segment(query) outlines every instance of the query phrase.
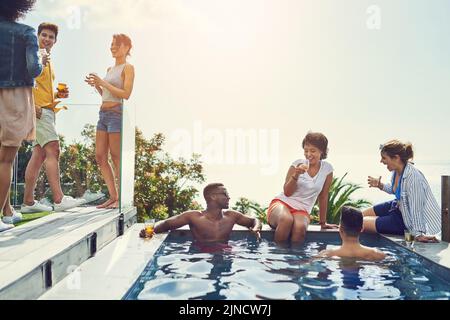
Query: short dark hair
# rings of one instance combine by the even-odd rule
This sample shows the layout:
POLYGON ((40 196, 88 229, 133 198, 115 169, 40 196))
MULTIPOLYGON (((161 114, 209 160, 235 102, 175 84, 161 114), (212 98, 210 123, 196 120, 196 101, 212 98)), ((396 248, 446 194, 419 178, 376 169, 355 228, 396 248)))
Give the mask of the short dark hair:
POLYGON ((128 57, 132 48, 132 43, 131 38, 124 34, 114 34, 113 37, 114 41, 115 39, 118 45, 124 44, 124 45, 129 47, 127 54, 128 57))
POLYGON ((358 237, 361 232, 363 225, 363 216, 361 211, 355 208, 347 206, 344 206, 341 210, 341 217, 340 222, 344 232, 349 236, 354 237, 358 237))
POLYGON ((310 144, 314 146, 320 150, 322 154, 321 156, 321 160, 323 160, 327 158, 328 152, 328 140, 324 134, 317 132, 308 132, 302 142, 302 147, 304 148, 306 144, 310 144))
POLYGON ((38 35, 45 29, 47 29, 53 31, 55 34, 55 39, 57 39, 59 28, 56 24, 44 22, 45 23, 41 23, 38 27, 38 35))
POLYGON ((29 11, 33 8, 36 0, 2 0, 0 3, 0 15, 7 20, 11 21, 15 21, 19 18, 23 16, 29 11))
POLYGON ((214 191, 218 188, 220 187, 224 187, 225 186, 221 183, 211 183, 206 186, 203 191, 203 195, 206 201, 207 200, 208 200, 213 192, 214 191))

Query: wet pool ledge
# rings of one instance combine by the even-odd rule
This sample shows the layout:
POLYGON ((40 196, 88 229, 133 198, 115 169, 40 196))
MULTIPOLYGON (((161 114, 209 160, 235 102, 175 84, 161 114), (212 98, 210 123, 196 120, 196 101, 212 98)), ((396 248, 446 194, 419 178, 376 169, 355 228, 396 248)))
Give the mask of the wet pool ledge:
POLYGON ((442 241, 438 243, 420 243, 416 242, 412 245, 408 245, 401 236, 394 236, 386 235, 384 237, 407 249, 416 253, 424 257, 433 262, 450 269, 450 243, 442 241))

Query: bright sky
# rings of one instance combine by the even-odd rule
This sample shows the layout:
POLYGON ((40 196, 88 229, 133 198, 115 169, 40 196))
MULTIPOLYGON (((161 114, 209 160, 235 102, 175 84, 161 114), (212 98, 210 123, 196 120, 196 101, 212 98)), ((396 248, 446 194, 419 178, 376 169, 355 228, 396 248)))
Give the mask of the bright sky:
MULTIPOLYGON (((205 156, 205 172, 209 182, 220 181, 227 185, 232 197, 245 196, 265 204, 280 192, 287 169, 294 160, 303 157, 300 143, 308 130, 320 131, 328 136, 330 150, 329 161, 335 166, 337 176, 350 171, 350 181, 364 183, 367 174, 387 175, 386 169, 379 164, 378 146, 391 138, 412 141, 415 146, 417 165, 424 161, 450 159, 450 149, 445 141, 449 139, 450 71, 450 3, 445 0, 424 1, 400 0, 367 1, 363 0, 124 0, 94 1, 82 0, 38 0, 36 8, 24 21, 36 27, 42 20, 60 24, 61 32, 53 56, 57 78, 71 86, 71 104, 93 103, 93 106, 71 106, 70 110, 58 115, 58 129, 70 139, 77 136, 84 122, 96 123, 99 99, 82 81, 87 72, 105 73, 107 67, 113 64, 109 49, 112 33, 128 33, 134 42, 131 63, 135 64, 137 75, 133 96, 127 104, 136 108, 138 126, 148 138, 158 131, 167 136, 167 150, 173 154, 199 152, 205 156), (239 159, 237 137, 254 134, 252 143, 247 143, 242 149, 247 155, 239 159)), ((437 172, 433 179, 450 172, 437 172)))

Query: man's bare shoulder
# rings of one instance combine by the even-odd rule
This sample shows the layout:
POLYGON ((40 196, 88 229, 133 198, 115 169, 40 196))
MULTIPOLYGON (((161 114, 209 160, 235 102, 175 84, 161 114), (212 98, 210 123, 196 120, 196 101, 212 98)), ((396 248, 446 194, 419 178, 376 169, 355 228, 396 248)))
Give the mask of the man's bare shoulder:
POLYGON ((373 249, 372 256, 373 260, 381 260, 385 259, 386 255, 385 253, 377 249, 373 249))
POLYGON ((182 215, 190 217, 198 217, 202 215, 202 211, 196 210, 188 210, 190 211, 186 211, 182 213, 182 215))
POLYGON ((244 215, 244 214, 238 211, 234 210, 227 210, 223 212, 224 216, 234 217, 238 218, 237 217, 244 215))
POLYGON ((383 260, 386 256, 386 254, 376 248, 365 247, 365 251, 366 251, 365 257, 370 260, 383 260))

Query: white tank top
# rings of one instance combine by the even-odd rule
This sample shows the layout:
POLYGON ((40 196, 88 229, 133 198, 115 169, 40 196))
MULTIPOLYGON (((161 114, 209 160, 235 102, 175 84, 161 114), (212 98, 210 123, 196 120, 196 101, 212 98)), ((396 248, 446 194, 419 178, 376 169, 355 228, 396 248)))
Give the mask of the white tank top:
MULTIPOLYGON (((103 80, 120 89, 123 89, 124 85, 123 79, 122 78, 122 74, 124 69, 126 65, 126 63, 121 65, 111 67, 107 74, 103 80)), ((102 100, 104 102, 119 102, 123 104, 123 99, 115 96, 107 89, 103 87, 102 100)))
MULTIPOLYGON (((302 210, 307 212, 310 214, 323 187, 328 175, 334 171, 332 165, 327 162, 322 160, 320 163, 320 168, 317 174, 312 178, 307 172, 299 176, 297 183, 297 187, 293 194, 288 198, 283 192, 276 198, 284 202, 296 210, 302 210)), ((291 165, 295 167, 305 162, 302 158, 293 162, 291 165)))

